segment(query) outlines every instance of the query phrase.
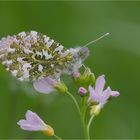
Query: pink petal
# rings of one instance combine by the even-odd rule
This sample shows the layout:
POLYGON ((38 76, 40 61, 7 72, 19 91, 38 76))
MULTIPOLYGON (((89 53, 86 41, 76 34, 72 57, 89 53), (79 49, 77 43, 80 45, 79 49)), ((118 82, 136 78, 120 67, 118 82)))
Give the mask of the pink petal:
POLYGON ((57 82, 56 80, 49 77, 47 77, 43 79, 50 85, 53 86, 58 83, 57 82))
POLYGON ((100 102, 105 103, 106 103, 109 97, 110 97, 111 91, 110 87, 107 88, 107 89, 103 91, 102 95, 100 96, 101 98, 100 97, 100 102))
POLYGON ((44 121, 35 113, 29 110, 26 112, 26 119, 30 124, 37 125, 37 124, 41 125, 45 125, 44 121))
POLYGON ((100 94, 101 92, 102 94, 105 84, 105 80, 104 75, 102 75, 98 77, 96 81, 96 84, 95 89, 96 93, 100 94))
POLYGON ((55 90, 52 85, 49 84, 46 80, 46 78, 41 78, 43 79, 38 80, 33 83, 33 85, 36 91, 43 93, 48 94, 54 91, 55 90))
POLYGON ((21 129, 29 131, 40 131, 41 127, 36 126, 38 125, 34 125, 30 124, 27 120, 20 120, 17 124, 19 125, 21 129))
POLYGON ((114 98, 118 97, 120 94, 118 91, 111 91, 111 96, 114 98))
POLYGON ((89 90, 90 96, 88 100, 92 99, 93 102, 99 102, 99 99, 100 97, 98 93, 96 93, 93 87, 89 86, 89 90))
POLYGON ((91 86, 90 85, 88 89, 89 89, 90 96, 92 96, 95 92, 94 88, 91 86))
POLYGON ((17 123, 20 127, 21 129, 29 131, 43 131, 47 129, 48 129, 48 127, 40 117, 35 113, 29 110, 26 112, 26 120, 21 120, 17 123))
POLYGON ((102 109, 106 103, 107 103, 110 96, 110 92, 107 88, 104 93, 106 94, 101 96, 100 95, 99 104, 102 109))
POLYGON ((41 130, 35 127, 37 126, 32 126, 27 124, 25 125, 21 125, 20 128, 24 130, 31 131, 39 131, 41 130))
POLYGON ((48 129, 47 128, 47 126, 46 129, 45 128, 45 127, 44 127, 37 125, 33 125, 26 123, 27 124, 20 125, 20 128, 24 130, 31 131, 41 131, 48 129))
POLYGON ((16 124, 20 125, 24 125, 26 122, 26 120, 21 120, 16 124))

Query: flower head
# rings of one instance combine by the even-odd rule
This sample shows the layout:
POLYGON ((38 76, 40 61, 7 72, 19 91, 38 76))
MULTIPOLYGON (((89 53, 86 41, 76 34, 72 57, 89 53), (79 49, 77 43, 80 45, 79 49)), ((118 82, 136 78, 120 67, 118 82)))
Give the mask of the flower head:
POLYGON ((59 81, 55 79, 49 78, 51 77, 45 77, 47 78, 43 78, 34 82, 34 84, 33 84, 35 89, 39 92, 43 93, 48 94, 52 92, 57 90, 58 91, 64 93, 67 91, 67 88, 65 84, 61 81, 59 81))
POLYGON ((35 113, 29 110, 26 112, 26 118, 25 120, 21 120, 17 123, 20 127, 21 129, 29 131, 41 131, 45 133, 45 134, 49 136, 53 136, 54 135, 54 131, 52 127, 44 123, 44 121, 35 113))
POLYGON ((118 91, 112 91, 110 87, 106 87, 108 88, 104 90, 105 82, 105 80, 104 75, 102 75, 98 77, 96 81, 95 88, 94 88, 91 86, 89 86, 89 91, 90 95, 89 100, 94 103, 99 105, 101 109, 103 107, 106 102, 107 104, 108 99, 111 97, 116 97, 120 95, 118 91))

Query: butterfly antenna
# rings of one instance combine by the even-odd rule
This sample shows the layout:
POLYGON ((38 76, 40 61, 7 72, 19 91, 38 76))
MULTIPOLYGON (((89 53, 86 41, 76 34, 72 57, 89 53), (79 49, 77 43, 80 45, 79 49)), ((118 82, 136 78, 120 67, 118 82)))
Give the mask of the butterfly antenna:
POLYGON ((82 47, 86 47, 94 43, 107 36, 111 34, 109 33, 107 33, 105 34, 100 37, 96 39, 91 41, 92 42, 89 42, 85 45, 82 47))

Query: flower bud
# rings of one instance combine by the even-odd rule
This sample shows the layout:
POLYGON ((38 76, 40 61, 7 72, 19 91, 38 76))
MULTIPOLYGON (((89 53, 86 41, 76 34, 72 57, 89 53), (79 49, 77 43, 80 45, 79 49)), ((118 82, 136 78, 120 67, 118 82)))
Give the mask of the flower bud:
POLYGON ((54 86, 54 88, 58 91, 62 93, 66 93, 68 89, 64 82, 60 81, 61 82, 57 82, 54 86))
POLYGON ((80 95, 81 96, 85 96, 87 94, 87 90, 83 87, 80 87, 78 91, 80 95))
POLYGON ((76 71, 72 73, 72 77, 75 79, 79 77, 80 75, 81 74, 77 71, 76 71))
POLYGON ((99 115, 100 111, 101 111, 101 107, 98 105, 94 105, 91 107, 90 114, 95 116, 99 115))
POLYGON ((54 130, 51 126, 47 125, 48 128, 44 131, 43 132, 45 135, 50 136, 54 136, 54 130))
POLYGON ((77 78, 77 82, 80 86, 87 87, 90 85, 93 85, 95 81, 95 78, 94 73, 91 72, 89 68, 86 68, 83 74, 81 75, 77 78))

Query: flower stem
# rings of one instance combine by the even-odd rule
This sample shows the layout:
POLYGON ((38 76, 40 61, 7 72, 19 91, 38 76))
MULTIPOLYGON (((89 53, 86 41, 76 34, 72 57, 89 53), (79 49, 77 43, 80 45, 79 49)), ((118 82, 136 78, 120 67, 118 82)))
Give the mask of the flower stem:
POLYGON ((61 138, 54 134, 54 137, 59 140, 63 140, 61 138))
POLYGON ((87 125, 87 139, 90 140, 90 133, 89 135, 90 131, 89 133, 90 130, 90 126, 94 117, 94 115, 92 115, 89 120, 88 124, 87 125))
POLYGON ((68 91, 66 93, 69 95, 75 104, 76 107, 79 113, 81 121, 82 124, 85 137, 87 139, 88 134, 87 134, 85 121, 84 118, 83 113, 81 111, 78 103, 74 96, 68 91))
POLYGON ((81 105, 82 103, 81 108, 81 115, 82 121, 84 132, 85 139, 89 138, 88 137, 87 128, 86 118, 87 120, 87 112, 88 108, 87 103, 87 98, 86 97, 82 98, 82 100, 81 105))
POLYGON ((81 116, 81 113, 79 105, 73 95, 68 91, 66 93, 69 95, 75 104, 80 116, 81 116))

